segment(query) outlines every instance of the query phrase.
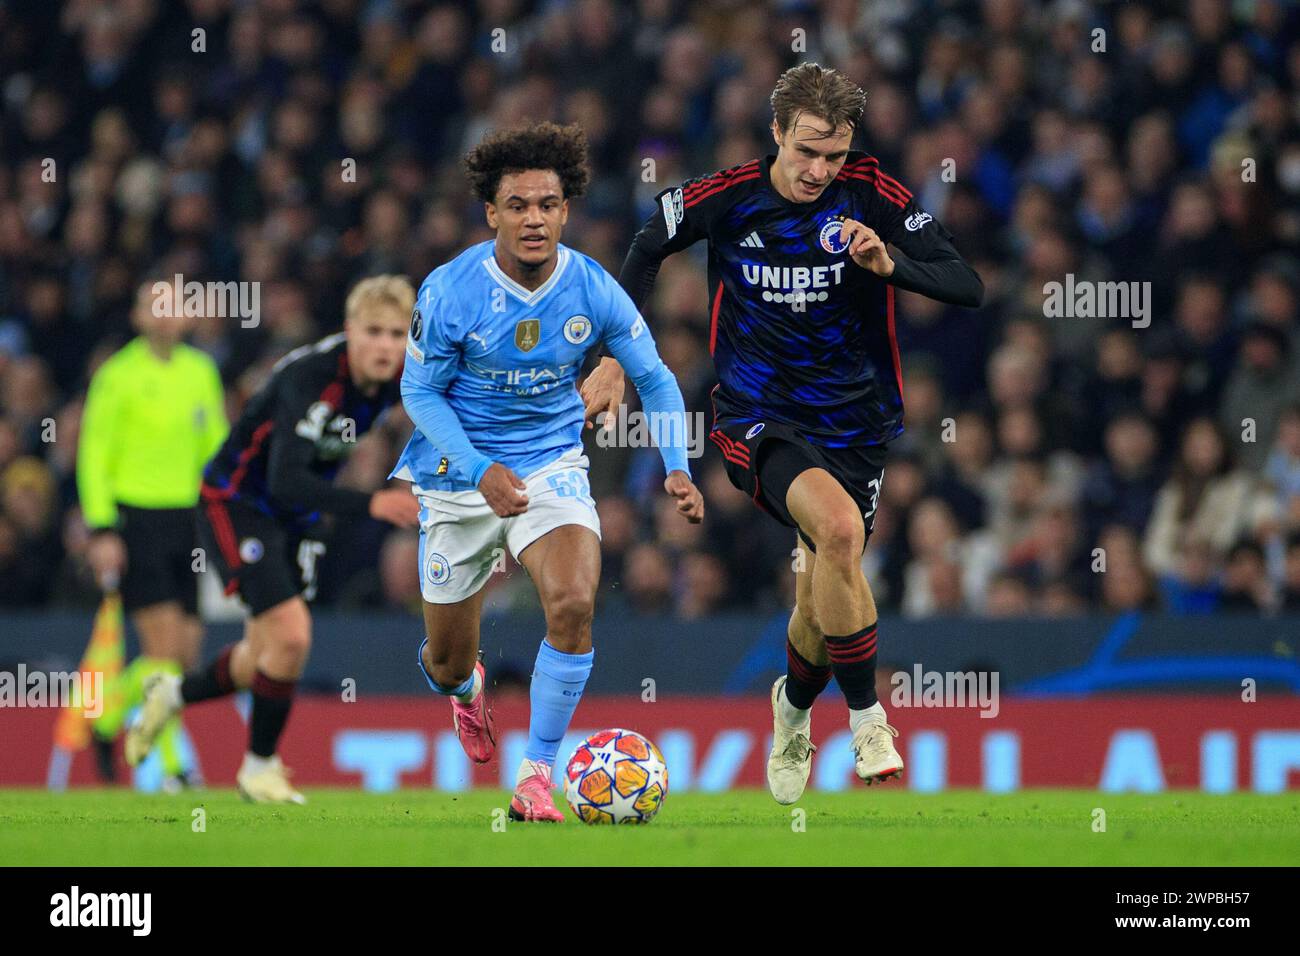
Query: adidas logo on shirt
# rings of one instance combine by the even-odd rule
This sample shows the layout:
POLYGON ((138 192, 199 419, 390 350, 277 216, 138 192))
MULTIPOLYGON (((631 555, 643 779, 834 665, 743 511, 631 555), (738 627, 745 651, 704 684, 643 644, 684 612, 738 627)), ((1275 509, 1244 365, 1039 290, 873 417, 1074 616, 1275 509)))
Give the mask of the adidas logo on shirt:
POLYGON ((755 248, 766 248, 755 230, 743 240, 739 244, 744 247, 755 248))

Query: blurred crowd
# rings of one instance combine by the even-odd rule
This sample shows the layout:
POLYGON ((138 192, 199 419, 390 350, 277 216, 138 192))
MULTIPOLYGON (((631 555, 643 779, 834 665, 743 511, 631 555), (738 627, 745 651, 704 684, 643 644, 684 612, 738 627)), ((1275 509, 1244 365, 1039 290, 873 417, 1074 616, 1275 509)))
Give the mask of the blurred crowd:
MULTIPOLYGON (((908 614, 1061 615, 1139 608, 1179 613, 1300 611, 1300 265, 1300 10, 1289 0, 1094 3, 1020 0, 776 0, 479 0, 433 5, 395 0, 71 0, 0 4, 0 608, 93 603, 73 474, 80 406, 92 370, 130 336, 128 313, 136 283, 154 277, 261 282, 261 324, 203 317, 192 340, 220 364, 232 418, 286 350, 339 328, 346 289, 365 275, 399 271, 415 280, 489 232, 465 185, 458 160, 487 130, 547 118, 581 123, 591 143, 592 188, 574 207, 564 239, 614 271, 661 188, 771 151, 769 92, 782 69, 808 59, 847 71, 869 94, 857 141, 947 226, 989 290, 981 311, 960 310, 904 293, 897 298, 908 430, 891 448, 875 530, 863 560, 882 611, 908 614), (1150 321, 1046 317, 1044 284, 1074 280, 1151 283, 1150 321)), ((727 482, 713 446, 693 464, 709 513, 700 528, 681 522, 664 493, 654 450, 600 449, 592 442, 592 480, 604 530, 603 608, 684 617, 789 606, 796 536, 763 516, 727 482)), ((371 522, 339 529, 323 573, 321 602, 346 607, 418 607, 415 538, 371 522)), ((703 246, 665 262, 646 316, 692 410, 711 415, 703 246)), ((360 445, 343 479, 362 489, 382 484, 410 425, 400 413, 360 445)), ((532 592, 518 569, 494 577, 492 607, 526 606, 532 592)))

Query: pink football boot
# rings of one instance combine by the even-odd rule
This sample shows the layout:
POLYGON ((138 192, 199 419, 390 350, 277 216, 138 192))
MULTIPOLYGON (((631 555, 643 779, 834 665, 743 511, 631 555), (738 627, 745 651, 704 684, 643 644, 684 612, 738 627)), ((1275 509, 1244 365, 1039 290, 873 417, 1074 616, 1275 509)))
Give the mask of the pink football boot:
POLYGON ((564 818, 562 814, 556 807, 552 797, 551 768, 546 764, 530 761, 525 761, 535 771, 517 784, 508 813, 511 820, 519 821, 563 822, 564 818))
POLYGON ((495 753, 496 735, 494 719, 486 698, 486 680, 484 665, 479 661, 475 667, 480 679, 480 692, 470 704, 462 704, 452 696, 453 722, 457 736, 466 754, 475 763, 487 763, 495 753))

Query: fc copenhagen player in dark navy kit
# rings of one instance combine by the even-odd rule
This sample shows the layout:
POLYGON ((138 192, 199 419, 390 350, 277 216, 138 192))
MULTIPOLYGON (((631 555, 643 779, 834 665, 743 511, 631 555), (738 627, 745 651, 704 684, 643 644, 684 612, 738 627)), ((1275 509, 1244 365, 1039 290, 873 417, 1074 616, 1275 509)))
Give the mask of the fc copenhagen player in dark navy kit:
POLYGON ((418 525, 418 504, 406 489, 386 489, 370 494, 334 486, 333 479, 358 440, 387 409, 399 402, 406 336, 415 300, 414 289, 404 277, 380 276, 361 281, 348 296, 344 331, 289 353, 277 364, 268 382, 249 402, 225 443, 205 469, 198 520, 200 542, 222 576, 228 593, 237 593, 251 610, 243 640, 225 648, 207 668, 181 679, 157 674, 146 687, 142 717, 127 735, 127 757, 130 762, 146 755, 156 734, 181 707, 251 688, 253 701, 249 725, 249 748, 236 779, 241 792, 254 802, 301 803, 304 798, 291 787, 276 751, 310 647, 311 623, 307 604, 315 595, 317 563, 326 550, 318 526, 321 514, 377 518, 409 529, 418 525))
MULTIPOLYGON (((709 347, 718 373, 711 438, 721 451, 730 480, 807 545, 788 631, 788 672, 773 686, 774 741, 767 772, 769 788, 779 803, 793 803, 802 795, 811 767, 811 705, 834 674, 849 704, 856 774, 869 783, 899 775, 904 767, 875 689, 877 610, 860 562, 879 499, 887 443, 903 432, 903 389, 894 325, 894 290, 899 287, 956 305, 979 307, 984 285, 951 244, 951 237, 873 157, 849 147, 866 100, 864 92, 844 75, 810 62, 784 72, 771 97, 777 153, 669 188, 658 195, 658 208, 635 238, 618 279, 639 308, 648 296, 662 259, 703 239, 708 241, 709 347)), ((623 394, 622 370, 608 357, 582 386, 587 416, 616 411, 623 394)))

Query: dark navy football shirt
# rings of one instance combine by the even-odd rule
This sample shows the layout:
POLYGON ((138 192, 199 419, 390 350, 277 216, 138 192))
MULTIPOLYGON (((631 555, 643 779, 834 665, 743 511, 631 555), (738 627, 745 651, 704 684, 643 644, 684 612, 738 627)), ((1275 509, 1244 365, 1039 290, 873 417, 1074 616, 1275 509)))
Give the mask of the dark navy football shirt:
POLYGON ((830 447, 882 444, 900 435, 903 425, 903 393, 894 314, 894 287, 908 288, 956 304, 978 306, 983 293, 980 280, 951 245, 951 235, 866 153, 850 151, 839 174, 815 202, 796 203, 783 198, 770 181, 771 154, 660 192, 656 209, 637 235, 619 279, 639 307, 647 297, 662 259, 705 238, 708 242, 709 344, 720 383, 714 394, 717 425, 766 421, 791 425, 813 444, 830 447), (838 235, 846 217, 864 223, 895 247, 895 274, 884 280, 853 262, 838 235))

